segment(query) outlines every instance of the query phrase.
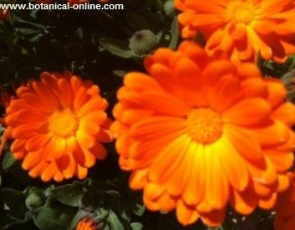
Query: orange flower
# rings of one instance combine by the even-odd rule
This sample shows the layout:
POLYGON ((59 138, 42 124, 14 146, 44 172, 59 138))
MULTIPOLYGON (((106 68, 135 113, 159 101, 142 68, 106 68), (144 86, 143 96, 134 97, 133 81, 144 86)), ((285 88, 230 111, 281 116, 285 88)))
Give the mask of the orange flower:
POLYGON ((207 39, 206 50, 209 55, 229 55, 233 61, 253 61, 258 52, 264 59, 273 59, 279 62, 283 62, 288 54, 295 54, 295 30, 294 26, 295 20, 295 5, 293 0, 215 0, 207 1, 185 0, 175 0, 176 7, 183 12, 179 16, 179 23, 183 26, 182 33, 183 37, 194 37, 198 31, 202 31, 207 39))
POLYGON ((82 218, 84 219, 80 220, 76 227, 76 230, 97 230, 96 222, 89 218, 82 218))
POLYGON ((241 214, 249 214, 258 206, 269 210, 275 204, 277 192, 288 188, 288 178, 283 174, 293 163, 292 151, 295 146, 295 135, 289 127, 295 123, 295 105, 285 102, 286 91, 281 81, 269 78, 263 79, 255 64, 241 64, 237 66, 226 60, 208 58, 203 50, 193 43, 183 42, 177 52, 164 48, 157 50, 155 54, 145 60, 145 64, 149 75, 141 73, 131 73, 124 77, 124 85, 118 92, 119 103, 115 107, 113 113, 116 119, 111 129, 117 139, 116 148, 120 155, 119 163, 122 169, 132 171, 130 182, 131 189, 144 189, 144 203, 150 210, 166 212, 176 209, 178 221, 185 225, 193 223, 200 217, 207 225, 218 226, 223 220, 228 202, 241 214))
POLYGON ((295 207, 295 174, 290 172, 289 176, 291 180, 291 185, 289 189, 283 194, 279 197, 277 208, 277 216, 275 222, 275 229, 278 230, 294 230, 295 228, 295 211, 294 213, 295 207))
POLYGON ((88 169, 94 166, 96 159, 103 160, 106 156, 106 152, 101 143, 108 140, 105 125, 108 117, 104 111, 107 105, 106 100, 101 97, 99 93, 99 87, 89 82, 84 82, 76 76, 72 75, 68 73, 64 75, 44 73, 41 76, 41 81, 33 81, 17 89, 17 97, 11 100, 10 104, 7 109, 7 114, 5 120, 8 127, 11 131, 11 135, 14 139, 11 149, 16 159, 23 159, 22 165, 23 169, 28 170, 30 176, 34 178, 39 177, 45 182, 52 180, 59 182, 76 176, 80 179, 84 179, 87 175, 88 169))

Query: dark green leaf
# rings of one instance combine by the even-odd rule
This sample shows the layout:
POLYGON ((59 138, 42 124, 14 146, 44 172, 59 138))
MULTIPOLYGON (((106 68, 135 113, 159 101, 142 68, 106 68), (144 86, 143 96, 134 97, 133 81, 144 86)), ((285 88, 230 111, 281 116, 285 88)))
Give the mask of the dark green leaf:
POLYGON ((177 47, 179 40, 179 26, 178 22, 177 17, 174 17, 174 19, 171 25, 171 29, 170 31, 171 37, 170 41, 169 48, 175 49, 177 47))
POLYGON ((2 167, 4 170, 8 170, 10 168, 15 164, 17 160, 15 159, 10 151, 7 151, 4 155, 2 162, 2 167))
POLYGON ((135 56, 133 52, 126 47, 128 46, 124 46, 121 41, 113 39, 107 38, 100 40, 100 45, 106 50, 112 54, 123 58, 131 58, 135 56))
POLYGON ((145 206, 140 204, 136 204, 136 207, 133 211, 135 215, 139 216, 143 216, 143 215, 145 212, 145 206))
POLYGON ((43 230, 65 230, 68 226, 74 214, 74 209, 68 208, 64 206, 55 204, 56 205, 42 207, 39 211, 33 218, 34 222, 38 228, 42 229, 43 230))
POLYGON ((85 193, 85 185, 81 183, 75 182, 73 184, 65 185, 57 187, 51 191, 50 195, 63 204, 73 207, 78 207, 81 205, 81 201, 85 193))
POLYGON ((132 230, 142 230, 143 228, 143 224, 141 223, 131 223, 131 226, 132 230))
POLYGON ((110 211, 107 221, 109 225, 111 230, 124 230, 124 226, 122 222, 120 220, 115 212, 111 211, 110 211))

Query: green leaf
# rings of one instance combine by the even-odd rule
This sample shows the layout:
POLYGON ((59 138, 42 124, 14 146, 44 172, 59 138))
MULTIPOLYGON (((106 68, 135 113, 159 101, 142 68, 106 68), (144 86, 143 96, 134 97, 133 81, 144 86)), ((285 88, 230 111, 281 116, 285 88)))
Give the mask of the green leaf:
POLYGON ((115 212, 111 211, 110 210, 109 215, 107 221, 111 229, 112 230, 124 230, 124 226, 122 222, 120 220, 115 212))
POLYGON ((40 207, 44 204, 45 200, 44 194, 43 194, 42 190, 34 187, 32 188, 31 188, 29 192, 25 201, 26 207, 31 210, 32 210, 36 209, 40 207))
POLYGON ((166 1, 163 8, 166 15, 171 17, 174 16, 176 11, 175 10, 174 2, 173 0, 170 0, 166 1))
POLYGON ((170 29, 171 38, 169 46, 169 48, 174 49, 177 47, 179 40, 179 35, 180 37, 179 30, 179 26, 178 22, 177 17, 174 17, 173 21, 171 25, 171 31, 170 29))
POLYGON ((0 124, 0 132, 1 136, 4 130, 4 127, 0 124))
POLYGON ((115 39, 105 38, 100 40, 100 45, 106 50, 112 54, 123 58, 130 58, 135 57, 134 53, 125 46, 124 45, 121 41, 115 39))
POLYGON ((140 204, 136 204, 136 206, 133 211, 134 214, 138 216, 143 216, 145 212, 145 206, 140 204))
POLYGON ((50 206, 45 206, 39 209, 38 213, 33 217, 33 220, 36 225, 39 229, 46 230, 65 230, 70 222, 74 214, 74 209, 70 208, 60 205, 55 204, 50 206))
POLYGON ((143 224, 141 223, 136 223, 138 222, 134 223, 131 223, 131 226, 132 230, 142 230, 143 228, 143 224))
POLYGON ((2 162, 2 168, 7 171, 10 168, 15 164, 17 160, 15 159, 10 151, 7 151, 4 155, 2 162))
POLYGON ((50 196, 54 198, 63 204, 73 207, 78 207, 81 205, 81 201, 86 191, 85 189, 85 185, 82 183, 74 182, 73 184, 65 185, 57 187, 51 190, 50 195, 50 196))
POLYGON ((96 210, 95 213, 96 219, 100 221, 104 219, 109 215, 109 211, 104 208, 100 208, 96 210))

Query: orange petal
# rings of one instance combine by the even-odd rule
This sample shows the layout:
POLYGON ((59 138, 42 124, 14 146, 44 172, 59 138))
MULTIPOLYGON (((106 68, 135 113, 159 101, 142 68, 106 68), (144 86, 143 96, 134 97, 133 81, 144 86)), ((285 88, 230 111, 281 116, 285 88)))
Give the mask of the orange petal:
POLYGON ((81 179, 81 180, 86 178, 86 177, 88 173, 88 169, 83 167, 79 165, 77 165, 77 168, 76 173, 79 179, 81 179))
POLYGON ((205 152, 204 151, 204 147, 201 145, 197 145, 196 143, 192 143, 189 150, 188 154, 190 154, 191 158, 191 175, 189 176, 191 183, 188 182, 186 185, 185 190, 182 196, 182 198, 187 205, 195 206, 196 205, 204 198, 206 190, 205 186, 206 182, 206 166, 204 160, 203 160, 205 152))
POLYGON ((275 107, 282 103, 286 99, 287 91, 282 82, 276 79, 272 79, 267 81, 268 93, 268 100, 271 104, 274 108, 275 107))
POLYGON ((273 208, 276 202, 277 198, 277 194, 275 193, 273 194, 269 197, 265 198, 259 200, 259 206, 260 208, 268 210, 273 208))
POLYGON ((150 168, 149 175, 149 179, 154 182, 159 182, 161 181, 163 183, 168 181, 172 171, 177 170, 177 167, 181 162, 183 158, 182 154, 178 154, 180 153, 184 153, 187 149, 190 143, 190 138, 184 135, 182 135, 167 145, 167 147, 159 154, 157 158, 154 159, 154 162, 157 162, 157 164, 152 164, 150 168))
POLYGON ((186 205, 185 204, 182 200, 178 200, 176 208, 176 215, 179 222, 184 226, 189 225, 197 221, 199 217, 199 215, 193 208, 186 205))
POLYGON ((289 102, 283 104, 274 111, 272 115, 273 118, 276 119, 280 120, 284 122, 289 126, 293 126, 295 123, 295 115, 294 117, 295 111, 295 105, 289 102))
POLYGON ((163 212, 169 212, 173 210, 174 208, 175 210, 176 204, 176 200, 174 199, 166 192, 167 193, 162 194, 158 200, 159 208, 160 206, 159 210, 163 212))
POLYGON ((55 173, 56 168, 55 167, 53 163, 50 164, 46 167, 48 168, 45 168, 41 175, 41 179, 43 182, 47 182, 51 180, 53 177, 55 173))
POLYGON ((204 160, 203 165, 204 163, 207 171, 206 174, 206 188, 205 197, 198 206, 198 210, 201 212, 206 212, 214 210, 219 210, 224 208, 228 200, 229 192, 229 185, 226 177, 223 173, 223 168, 221 164, 222 160, 226 160, 220 154, 221 149, 219 149, 217 153, 216 149, 212 146, 205 147, 204 160), (205 209, 202 209, 203 202, 205 202, 205 209))
POLYGON ((209 213, 201 214, 201 218, 203 222, 207 225, 211 227, 217 227, 221 225, 224 220, 225 216, 225 210, 216 210, 218 211, 213 211, 209 213))
POLYGON ((267 151, 267 155, 273 163, 276 168, 279 172, 284 172, 292 167, 292 166, 294 162, 294 155, 292 152, 288 153, 284 153, 276 151, 267 151))
POLYGON ((250 99, 245 99, 241 101, 226 111, 225 111, 223 115, 226 122, 228 122, 240 125, 253 125, 261 122, 265 120, 269 115, 271 111, 271 108, 269 104, 264 100, 260 98, 248 98, 250 99))
POLYGON ((28 170, 34 167, 38 164, 39 164, 42 159, 42 150, 43 152, 42 148, 41 150, 34 152, 30 152, 27 154, 26 155, 23 161, 22 166, 23 169, 28 170))
MULTIPOLYGON (((219 160, 224 171, 225 176, 228 178, 228 182, 232 185, 231 186, 239 191, 244 191, 248 185, 249 181, 249 175, 248 170, 246 164, 234 147, 226 138, 222 138, 213 145, 212 146, 212 153, 217 154, 217 156, 219 160)), ((224 194, 227 194, 228 190, 227 192, 224 194)))
POLYGON ((240 91, 241 91, 239 79, 236 76, 232 75, 226 75, 224 76, 220 76, 220 79, 216 81, 216 82, 215 86, 214 86, 207 91, 207 95, 210 106, 219 112, 222 112, 233 105, 241 96, 240 91))
POLYGON ((129 184, 131 189, 136 190, 143 189, 143 188, 147 182, 147 171, 146 169, 144 170, 137 170, 133 172, 132 173, 129 179, 129 184))
POLYGON ((225 134, 229 139, 232 144, 240 155, 250 161, 258 163, 263 162, 263 155, 261 147, 255 135, 251 133, 253 131, 249 129, 244 129, 239 127, 230 125, 226 125, 224 129, 225 130, 225 134))
POLYGON ((235 191, 233 192, 232 201, 232 205, 236 211, 243 215, 248 215, 252 213, 254 211, 258 204, 258 199, 251 189, 248 189, 242 192, 235 191))

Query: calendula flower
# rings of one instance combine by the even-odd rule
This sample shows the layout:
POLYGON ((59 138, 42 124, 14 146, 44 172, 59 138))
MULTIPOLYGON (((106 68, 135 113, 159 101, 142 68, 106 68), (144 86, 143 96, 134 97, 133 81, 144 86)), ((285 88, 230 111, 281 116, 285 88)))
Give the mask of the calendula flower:
POLYGON ((290 172, 289 177, 291 182, 291 186, 290 187, 286 192, 279 196, 277 207, 276 212, 277 210, 277 216, 275 222, 275 230, 291 230, 295 229, 295 211, 294 213, 295 207, 295 174, 290 172))
POLYGON ((106 100, 101 97, 99 87, 88 81, 82 81, 80 78, 69 73, 63 74, 58 74, 42 73, 40 81, 32 81, 18 88, 16 94, 16 98, 12 99, 7 109, 7 113, 5 119, 7 127, 11 130, 11 136, 14 140, 11 146, 11 150, 15 158, 22 160, 22 168, 28 171, 30 176, 34 178, 39 177, 45 182, 52 180, 59 182, 76 176, 80 179, 84 179, 87 175, 89 168, 93 167, 97 159, 101 160, 106 157, 106 151, 101 143, 109 140, 106 129, 107 116, 105 112, 107 105, 106 100))
POLYGON ((76 230, 97 230, 97 225, 95 221, 90 218, 84 218, 82 219, 78 222, 78 223, 76 227, 76 230))
POLYGON ((257 207, 268 209, 274 206, 278 192, 288 188, 288 178, 283 174, 293 164, 293 151, 295 144, 295 136, 290 127, 295 121, 295 105, 285 102, 286 91, 281 81, 271 78, 263 79, 255 64, 243 64, 235 65, 228 60, 208 58, 204 51, 192 42, 183 42, 176 52, 165 48, 157 50, 154 55, 147 58, 145 64, 148 74, 140 73, 129 73, 124 79, 124 85, 118 92, 119 103, 115 106, 113 113, 116 119, 111 129, 117 139, 116 148, 120 155, 119 163, 122 169, 132 171, 130 185, 132 189, 142 189, 144 193, 144 202, 149 210, 166 212, 176 209, 177 219, 184 225, 190 224, 201 218, 207 225, 217 226, 223 221, 227 204, 231 204, 235 210, 242 214, 248 215, 257 207))
POLYGON ((209 55, 228 55, 232 60, 239 61, 253 61, 258 53, 265 59, 272 59, 279 62, 283 62, 289 54, 295 54, 295 30, 294 26, 295 20, 295 6, 294 1, 290 0, 217 0, 207 1, 185 0, 175 0, 175 6, 183 12, 179 16, 179 21, 182 26, 182 37, 194 37, 198 31, 203 33, 207 40, 206 49, 209 55))

